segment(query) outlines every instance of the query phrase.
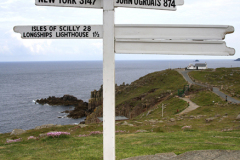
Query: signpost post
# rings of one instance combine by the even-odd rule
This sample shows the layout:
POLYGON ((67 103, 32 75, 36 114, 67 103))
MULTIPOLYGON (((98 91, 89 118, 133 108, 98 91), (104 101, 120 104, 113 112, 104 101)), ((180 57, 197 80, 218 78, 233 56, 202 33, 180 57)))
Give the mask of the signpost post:
POLYGON ((115 158, 115 64, 114 43, 114 15, 114 4, 112 0, 103 0, 103 28, 104 32, 103 37, 103 154, 104 160, 114 160, 115 158))
POLYGON ((204 55, 221 55, 226 56, 235 54, 235 49, 226 47, 225 41, 220 41, 225 38, 225 34, 231 33, 235 32, 233 26, 201 25, 115 25, 114 21, 115 15, 114 7, 144 8, 149 9, 172 10, 176 10, 176 6, 184 4, 184 0, 35 0, 35 5, 46 6, 71 7, 88 8, 94 8, 103 9, 103 25, 56 25, 24 26, 15 26, 13 31, 20 33, 22 38, 27 39, 98 39, 103 38, 103 154, 104 160, 115 160, 115 53, 125 53, 134 54, 136 53, 153 54, 204 55))

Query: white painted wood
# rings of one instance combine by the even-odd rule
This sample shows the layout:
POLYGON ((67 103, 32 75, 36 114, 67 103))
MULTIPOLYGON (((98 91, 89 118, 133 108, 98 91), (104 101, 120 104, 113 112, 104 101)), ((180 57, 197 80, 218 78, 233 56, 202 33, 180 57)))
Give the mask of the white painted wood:
POLYGON ((103 29, 102 25, 42 25, 40 26, 16 26, 14 27, 14 31, 21 34, 21 38, 26 39, 99 39, 103 38, 103 29))
MULTIPOLYGON (((176 9, 173 2, 174 0, 167 0, 165 3, 164 0, 114 0, 114 6, 117 7, 139 8, 153 9, 166 10, 171 10, 175 11, 176 9)), ((93 8, 102 9, 103 7, 103 0, 35 0, 35 5, 40 6, 49 6, 64 7, 68 7, 87 8, 93 8)), ((175 4, 177 6, 183 5, 184 4, 184 0, 175 0, 175 4)))
POLYGON ((145 25, 141 24, 135 25, 130 25, 122 24, 120 25, 115 25, 115 38, 121 38, 152 39, 168 39, 185 40, 189 39, 204 40, 220 40, 224 39, 226 34, 232 33, 234 32, 234 28, 233 26, 223 25, 148 25, 150 24, 145 25))
POLYGON ((155 40, 141 40, 137 41, 131 40, 123 40, 117 39, 115 42, 115 53, 132 54, 153 54, 174 55, 201 55, 222 56, 231 56, 235 54, 235 49, 226 47, 226 43, 223 41, 187 41, 181 40, 183 41, 177 40, 159 40, 153 41, 155 40))
POLYGON ((115 64, 114 43, 114 9, 113 0, 103 0, 103 156, 104 160, 114 160, 115 158, 115 64))
POLYGON ((184 4, 184 0, 114 0, 115 4, 115 7, 120 7, 137 8, 151 9, 166 10, 170 10, 174 11, 176 10, 176 6, 182 5, 184 4))
POLYGON ((40 6, 48 6, 65 7, 70 7, 87 8, 99 8, 99 9, 103 8, 102 5, 102 0, 35 0, 35 5, 40 6))
MULTIPOLYGON (((223 26, 217 25, 115 25, 115 38, 120 38, 143 39, 179 39, 185 40, 189 39, 202 40, 219 40, 224 39, 226 34, 233 33, 235 28, 231 26, 221 25, 223 26)), ((21 34, 22 38, 27 39, 79 39, 89 39, 93 38, 96 39, 103 38, 103 25, 43 25, 37 26, 15 26, 14 31, 21 34)))

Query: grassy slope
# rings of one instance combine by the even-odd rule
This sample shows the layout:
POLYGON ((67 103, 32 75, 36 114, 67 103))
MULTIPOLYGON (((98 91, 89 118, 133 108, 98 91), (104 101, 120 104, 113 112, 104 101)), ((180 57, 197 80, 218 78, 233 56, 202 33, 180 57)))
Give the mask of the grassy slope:
POLYGON ((239 82, 240 76, 240 68, 218 68, 215 70, 211 69, 200 71, 193 71, 188 74, 195 79, 204 83, 208 83, 209 84, 218 86, 220 89, 223 84, 223 88, 222 91, 234 97, 239 99, 240 97, 240 80, 239 82))
MULTIPOLYGON (((178 89, 182 89, 187 82, 184 79, 177 71, 173 70, 163 70, 165 71, 154 72, 144 76, 133 82, 128 86, 121 91, 121 93, 117 94, 116 97, 116 108, 120 109, 127 104, 133 107, 138 105, 143 106, 140 104, 146 104, 150 105, 150 107, 154 106, 158 101, 158 97, 162 97, 162 95, 167 95, 171 92, 176 95, 178 89), (136 100, 135 98, 143 96, 145 97, 140 100, 136 100), (165 93, 169 91, 170 91, 169 93, 165 93), (154 92, 150 91, 154 90, 154 92)), ((98 112, 102 112, 102 108, 98 108, 95 113, 93 113, 89 116, 86 118, 98 117, 94 115, 96 115, 100 116, 98 112)))
POLYGON ((148 92, 153 89, 156 89, 156 91, 150 94, 149 93, 147 98, 149 98, 156 95, 157 94, 167 92, 168 90, 175 91, 178 89, 183 88, 184 84, 186 84, 186 82, 181 75, 180 75, 174 70, 163 70, 165 71, 154 72, 142 77, 135 81, 131 83, 130 87, 129 85, 130 90, 126 92, 122 92, 122 93, 117 95, 116 98, 116 105, 118 105, 125 102, 126 101, 131 101, 131 99, 139 96, 143 94, 148 92))
MULTIPOLYGON (((192 150, 219 149, 240 150, 240 145, 239 131, 240 129, 239 122, 234 120, 239 113, 240 106, 227 103, 211 92, 203 91, 191 96, 191 100, 201 106, 201 107, 193 111, 182 117, 177 116, 176 113, 177 109, 182 110, 187 106, 186 102, 175 97, 174 95, 170 97, 163 102, 152 107, 152 112, 148 115, 145 113, 138 116, 133 119, 128 121, 129 124, 133 124, 135 126, 130 126, 122 125, 124 122, 116 122, 116 130, 123 130, 127 132, 116 134, 116 155, 118 160, 124 158, 135 156, 157 154, 155 153, 174 152, 177 154, 192 150), (163 118, 161 117, 162 109, 161 110, 162 103, 166 105, 163 118), (206 124, 205 119, 211 117, 217 117, 211 122, 206 124), (193 129, 183 130, 181 128, 187 125, 191 125, 193 129), (137 130, 146 130, 148 133, 136 133, 137 130), (206 115, 205 117, 195 118, 190 118, 191 115, 196 117, 200 115, 206 115), (176 122, 170 122, 169 118, 174 118, 176 122), (230 131, 222 132, 223 129, 230 129, 230 131), (227 112, 228 116, 224 117, 227 112)), ((78 137, 79 134, 87 134, 91 131, 102 131, 102 124, 93 124, 83 128, 76 126, 68 126, 68 125, 56 128, 43 129, 39 130, 30 130, 20 136, 11 136, 8 134, 4 134, 0 135, 0 159, 85 159, 87 160, 102 159, 102 135, 92 135, 88 137, 78 137), (39 140, 26 140, 30 136, 37 136, 42 133, 46 133, 54 130, 61 131, 71 132, 70 137, 60 138, 39 138, 39 140), (5 144, 7 138, 16 139, 21 137, 24 141, 9 144, 5 144)), ((131 93, 135 96, 142 93, 131 93)), ((169 89, 167 86, 165 89, 169 89)))

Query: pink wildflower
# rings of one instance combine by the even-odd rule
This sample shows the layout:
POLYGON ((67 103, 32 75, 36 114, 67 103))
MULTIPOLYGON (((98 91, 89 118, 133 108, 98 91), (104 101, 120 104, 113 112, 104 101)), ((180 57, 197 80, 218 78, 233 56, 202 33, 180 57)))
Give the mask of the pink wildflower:
POLYGON ((36 137, 32 136, 31 136, 27 138, 29 139, 27 140, 32 139, 36 139, 36 137))
POLYGON ((87 135, 83 134, 85 135, 80 135, 77 137, 86 137, 90 135, 87 135))
POLYGON ((48 135, 46 136, 53 137, 59 137, 61 135, 70 135, 70 133, 68 132, 50 132, 46 134, 48 135))
POLYGON ((193 127, 189 126, 186 126, 182 127, 182 129, 191 129, 193 127))
POLYGON ((7 140, 6 143, 10 143, 19 142, 23 139, 21 138, 13 140, 7 140))

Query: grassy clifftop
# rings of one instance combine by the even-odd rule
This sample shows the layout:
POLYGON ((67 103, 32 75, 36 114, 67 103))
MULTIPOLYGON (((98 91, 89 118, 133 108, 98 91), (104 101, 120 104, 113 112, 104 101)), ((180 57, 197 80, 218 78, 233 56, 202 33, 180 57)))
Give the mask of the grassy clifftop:
POLYGON ((190 76, 197 81, 201 81, 199 82, 210 84, 218 87, 224 92, 227 94, 228 94, 233 97, 240 99, 240 68, 218 68, 216 69, 210 69, 199 71, 193 71, 189 73, 190 76))
MULTIPOLYGON (((132 112, 135 105, 140 107, 143 104, 151 104, 147 110, 127 121, 116 121, 116 160, 130 157, 144 155, 152 155, 158 153, 172 152, 179 154, 189 151, 196 150, 220 149, 229 150, 240 150, 240 140, 239 136, 240 128, 240 120, 235 119, 240 113, 240 105, 229 103, 220 98, 210 91, 202 90, 193 85, 191 89, 190 99, 201 107, 184 115, 178 115, 177 110, 180 112, 188 106, 188 103, 176 97, 177 89, 181 88, 186 83, 180 74, 173 70, 166 70, 149 74, 132 83, 131 85, 125 85, 119 86, 116 95, 116 103, 118 111, 128 105, 132 112), (163 116, 162 115, 162 104, 164 105, 163 116)), ((102 123, 84 125, 72 125, 58 126, 36 130, 35 129, 29 130, 20 135, 0 134, 0 159, 73 159, 96 160, 103 159, 103 138, 102 134, 103 128, 102 123), (59 131, 71 133, 70 135, 51 138, 45 135, 51 131, 59 131), (10 139, 15 140, 20 138, 20 142, 6 143, 10 139), (32 135, 37 139, 28 139, 32 135)), ((99 113, 101 113, 101 106, 99 113)))
MULTIPOLYGON (((179 73, 174 70, 165 70, 148 74, 131 83, 130 85, 121 85, 116 87, 116 116, 125 116, 129 118, 133 118, 155 106, 157 104, 168 98, 170 98, 177 94, 177 90, 182 88, 187 83, 179 73)), ((92 114, 87 117, 86 123, 93 123, 97 122, 97 117, 102 117, 102 106, 98 106, 92 114)))

